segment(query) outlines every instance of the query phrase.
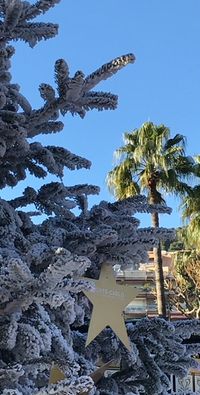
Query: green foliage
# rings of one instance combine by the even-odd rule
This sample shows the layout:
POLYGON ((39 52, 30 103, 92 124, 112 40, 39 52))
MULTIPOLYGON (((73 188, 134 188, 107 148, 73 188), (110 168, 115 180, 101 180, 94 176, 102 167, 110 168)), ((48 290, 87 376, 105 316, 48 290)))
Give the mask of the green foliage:
POLYGON ((184 243, 180 241, 172 241, 174 242, 170 243, 169 250, 167 250, 171 252, 176 251, 183 250, 184 246, 184 243))
POLYGON ((174 278, 173 285, 173 292, 170 292, 169 297, 171 304, 175 306, 177 309, 190 318, 200 318, 200 254, 195 250, 181 250, 183 251, 178 251, 174 254, 173 265, 173 274, 174 278))
POLYGON ((196 185, 191 191, 184 199, 182 204, 183 214, 183 219, 189 221, 188 225, 185 228, 185 232, 183 236, 185 240, 186 246, 189 248, 195 248, 200 251, 200 185, 196 185))
POLYGON ((165 125, 154 125, 151 121, 143 124, 141 128, 133 130, 133 132, 124 134, 124 145, 115 151, 115 157, 118 164, 108 173, 107 182, 109 190, 114 194, 117 199, 121 199, 132 196, 144 191, 150 196, 153 189, 154 203, 161 203, 165 201, 162 194, 163 191, 177 195, 183 195, 191 190, 186 181, 189 180, 193 171, 194 161, 191 157, 185 155, 185 137, 177 133, 173 138, 170 138, 170 131, 165 125))
MULTIPOLYGON (((196 227, 196 233, 192 233, 191 230, 193 223, 191 222, 186 226, 177 229, 175 242, 170 245, 170 251, 173 251, 174 246, 173 273, 174 278, 173 281, 173 292, 169 294, 170 303, 176 307, 181 312, 189 318, 200 318, 200 249, 198 244, 196 244, 197 237, 200 238, 199 231, 196 227), (177 248, 179 245, 183 247, 179 250, 177 248)), ((191 202, 190 210, 195 206, 195 202, 193 202, 191 197, 186 200, 191 202)))
POLYGON ((186 237, 186 227, 180 227, 176 229, 176 233, 175 237, 173 241, 169 240, 165 241, 162 246, 164 250, 172 252, 182 251, 186 249, 187 248, 186 237))

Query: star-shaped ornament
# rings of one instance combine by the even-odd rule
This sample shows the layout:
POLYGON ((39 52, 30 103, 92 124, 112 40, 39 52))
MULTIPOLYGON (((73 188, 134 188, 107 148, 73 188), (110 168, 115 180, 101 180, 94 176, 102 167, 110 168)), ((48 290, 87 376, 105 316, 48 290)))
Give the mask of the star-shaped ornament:
MULTIPOLYGON (((65 376, 63 372, 57 365, 53 363, 51 368, 50 373, 49 384, 56 384, 65 379, 65 376)), ((105 371, 111 366, 114 361, 115 360, 111 360, 106 363, 98 368, 92 373, 90 375, 94 383, 95 386, 104 376, 105 371)), ((89 391, 85 392, 80 392, 79 395, 88 395, 89 391)))
POLYGON ((65 378, 65 376, 63 372, 57 365, 53 363, 51 368, 50 373, 49 384, 56 384, 60 381, 64 380, 65 378))
POLYGON ((126 328, 123 313, 126 306, 139 294, 139 290, 137 288, 126 285, 121 285, 117 284, 111 264, 104 263, 101 268, 99 280, 92 280, 95 284, 95 291, 84 291, 84 293, 93 304, 93 309, 89 327, 87 340, 86 342, 86 346, 90 344, 103 329, 108 326, 112 329, 124 345, 130 351, 131 347, 126 328))

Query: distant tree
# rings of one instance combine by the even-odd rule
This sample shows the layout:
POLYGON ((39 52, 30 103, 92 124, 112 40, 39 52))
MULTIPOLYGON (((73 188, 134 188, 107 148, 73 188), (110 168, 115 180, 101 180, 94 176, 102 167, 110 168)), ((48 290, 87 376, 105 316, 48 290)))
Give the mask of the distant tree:
MULTIPOLYGON (((119 162, 108 174, 107 178, 107 182, 109 189, 117 199, 121 200, 127 197, 136 195, 143 191, 147 193, 150 204, 165 204, 164 194, 169 193, 181 196, 191 189, 185 181, 188 181, 193 171, 194 161, 192 158, 185 155, 185 138, 181 134, 177 134, 172 138, 170 138, 170 130, 164 125, 155 125, 151 122, 146 122, 139 129, 135 129, 133 132, 124 134, 125 145, 115 151, 115 155, 119 162)), ((162 263, 161 246, 160 243, 154 250, 155 269, 158 312, 159 316, 166 317, 166 308, 164 288, 164 281, 162 263)), ((153 227, 159 227, 159 214, 156 212, 151 214, 153 227)))
MULTIPOLYGON (((173 283, 172 292, 169 293, 169 302, 173 305, 188 318, 196 318, 200 319, 200 185, 196 185, 183 200, 182 208, 183 210, 183 219, 188 220, 188 224, 177 230, 177 239, 175 247, 179 244, 182 245, 182 250, 178 251, 174 248, 175 252, 174 256, 173 275, 174 276, 173 283)), ((198 161, 194 167, 196 175, 198 175, 198 161)), ((170 248, 172 252, 173 242, 170 248)))
POLYGON ((189 318, 196 318, 200 319, 200 253, 197 252, 197 250, 185 250, 181 251, 177 251, 174 255, 173 264, 173 280, 168 286, 170 289, 169 296, 168 294, 170 304, 174 306, 184 315, 189 318))
POLYGON ((200 185, 196 185, 192 190, 183 200, 182 206, 183 214, 182 213, 183 220, 187 220, 188 222, 187 226, 185 226, 184 230, 184 234, 182 234, 182 239, 183 237, 184 241, 188 248, 196 248, 200 251, 200 185))
POLYGON ((182 250, 184 249, 184 245, 183 241, 181 241, 175 238, 173 241, 170 239, 161 242, 161 248, 162 250, 171 252, 173 251, 182 250))
POLYGON ((167 250, 171 252, 176 251, 183 250, 184 246, 184 243, 180 241, 174 241, 172 242, 171 242, 169 246, 169 250, 167 250))
POLYGON ((171 252, 182 250, 186 249, 185 248, 185 240, 183 236, 183 233, 185 233, 185 227, 178 227, 175 232, 175 236, 173 240, 169 239, 161 242, 161 246, 163 250, 171 252))

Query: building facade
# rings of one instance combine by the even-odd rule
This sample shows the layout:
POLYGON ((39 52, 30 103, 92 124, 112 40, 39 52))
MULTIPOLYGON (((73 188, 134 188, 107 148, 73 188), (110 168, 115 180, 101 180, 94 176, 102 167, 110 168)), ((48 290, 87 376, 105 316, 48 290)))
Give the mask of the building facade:
MULTIPOLYGON (((157 311, 155 279, 155 271, 153 251, 149 251, 149 263, 141 264, 138 270, 127 269, 123 271, 121 270, 117 270, 117 280, 119 283, 131 285, 140 289, 140 293, 137 298, 126 307, 125 313, 126 319, 137 319, 145 317, 152 317, 157 316, 157 311)), ((172 263, 172 259, 173 253, 162 251, 163 268, 164 276, 167 282, 171 275, 172 263)), ((170 320, 181 319, 185 318, 178 310, 174 308, 172 309, 168 302, 167 291, 166 293, 166 297, 168 317, 170 320)))

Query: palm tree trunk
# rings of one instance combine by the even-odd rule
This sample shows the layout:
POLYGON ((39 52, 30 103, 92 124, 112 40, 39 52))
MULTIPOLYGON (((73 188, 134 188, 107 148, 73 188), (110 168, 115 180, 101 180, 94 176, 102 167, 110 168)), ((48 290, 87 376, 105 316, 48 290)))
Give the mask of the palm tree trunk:
MULTIPOLYGON (((162 262, 162 257, 160 241, 158 245, 158 246, 153 249, 154 253, 155 274, 156 288, 157 300, 157 304, 158 316, 161 317, 166 318, 166 302, 165 298, 164 281, 163 269, 162 262)), ((158 213, 152 213, 152 226, 156 228, 157 227, 159 227, 159 218, 158 213)))

